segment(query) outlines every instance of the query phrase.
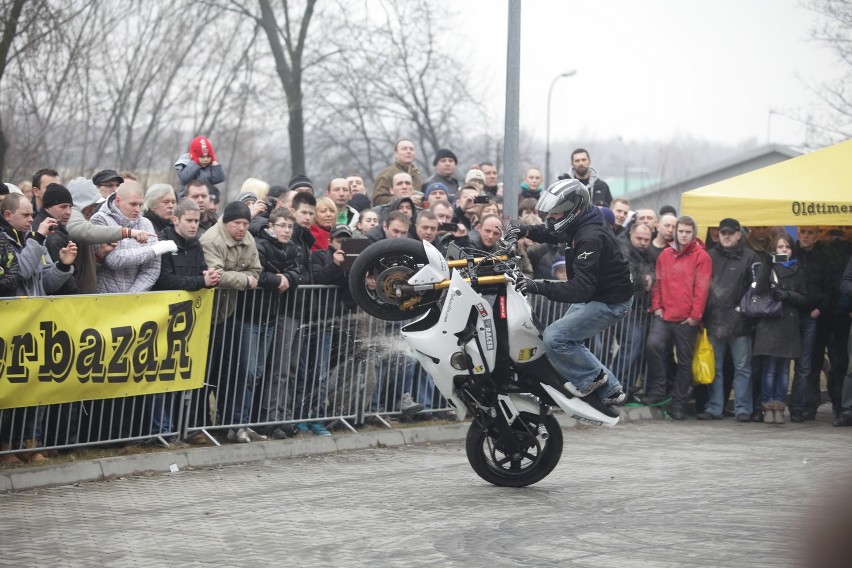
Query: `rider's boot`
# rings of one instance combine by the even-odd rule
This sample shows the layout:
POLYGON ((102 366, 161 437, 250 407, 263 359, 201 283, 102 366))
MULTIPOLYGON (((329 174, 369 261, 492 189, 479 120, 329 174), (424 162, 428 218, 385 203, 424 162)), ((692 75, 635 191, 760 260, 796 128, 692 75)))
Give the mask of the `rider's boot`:
POLYGON ((598 376, 593 381, 583 388, 579 388, 570 381, 566 381, 564 384, 565 389, 575 396, 581 398, 587 397, 599 388, 607 384, 608 380, 607 373, 603 370, 601 370, 598 376))
POLYGON ((610 394, 605 396, 601 396, 601 402, 605 405, 610 406, 617 405, 623 405, 626 399, 626 395, 619 386, 617 390, 610 394))

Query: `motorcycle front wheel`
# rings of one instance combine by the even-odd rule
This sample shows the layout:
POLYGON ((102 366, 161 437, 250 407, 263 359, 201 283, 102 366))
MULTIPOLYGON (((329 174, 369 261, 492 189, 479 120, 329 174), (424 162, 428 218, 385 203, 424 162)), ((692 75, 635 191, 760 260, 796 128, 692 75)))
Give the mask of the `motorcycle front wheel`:
POLYGON ((441 291, 431 290, 424 292, 416 292, 406 283, 428 260, 421 241, 405 238, 395 238, 382 240, 370 245, 360 253, 353 264, 349 277, 349 287, 352 297, 359 307, 372 316, 388 321, 400 321, 413 318, 423 314, 429 309, 429 305, 440 299, 441 291))
MULTIPOLYGON (((558 422, 552 415, 547 415, 543 424, 547 434, 547 439, 538 441, 538 447, 519 419, 512 424, 511 428, 522 448, 518 455, 511 456, 505 451, 503 443, 495 432, 484 429, 475 421, 471 426, 466 437, 466 451, 469 462, 474 471, 483 479, 497 486, 510 487, 522 487, 534 484, 546 477, 556 466, 560 460, 563 448, 563 434, 558 422)), ((539 433, 540 417, 529 413, 521 413, 521 419, 533 434, 539 433)))

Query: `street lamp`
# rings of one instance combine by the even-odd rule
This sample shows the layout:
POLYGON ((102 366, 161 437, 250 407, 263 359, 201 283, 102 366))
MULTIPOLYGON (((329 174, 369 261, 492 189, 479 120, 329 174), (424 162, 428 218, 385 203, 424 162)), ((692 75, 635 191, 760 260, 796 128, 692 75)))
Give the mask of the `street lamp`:
POLYGON ((561 78, 565 78, 570 77, 576 74, 576 70, 572 69, 558 75, 551 81, 548 93, 547 108, 546 131, 546 149, 545 172, 545 176, 544 183, 546 188, 551 183, 550 178, 550 121, 551 101, 553 88, 556 82, 561 78))

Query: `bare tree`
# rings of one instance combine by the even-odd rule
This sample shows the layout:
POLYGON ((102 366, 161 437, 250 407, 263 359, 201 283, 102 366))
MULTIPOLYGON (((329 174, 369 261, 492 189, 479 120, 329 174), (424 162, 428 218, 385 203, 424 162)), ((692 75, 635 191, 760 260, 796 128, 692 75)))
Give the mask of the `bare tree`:
POLYGON ((386 164, 394 141, 403 136, 412 137, 419 146, 422 166, 431 165, 427 158, 440 148, 448 146, 463 147, 463 140, 482 134, 474 125, 484 124, 482 107, 471 94, 465 65, 450 50, 446 41, 451 31, 452 14, 447 3, 422 0, 375 0, 363 12, 341 9, 338 16, 345 19, 343 25, 349 32, 342 37, 333 36, 346 56, 327 61, 324 68, 330 80, 323 99, 327 112, 315 125, 333 154, 326 151, 325 164, 339 166, 340 162, 370 177, 386 164))
POLYGON ((822 16, 823 20, 813 32, 813 39, 829 48, 835 55, 842 71, 842 76, 834 81, 828 81, 816 86, 809 87, 825 105, 824 109, 802 121, 809 125, 808 138, 817 140, 820 145, 852 137, 852 0, 809 0, 807 7, 822 16))

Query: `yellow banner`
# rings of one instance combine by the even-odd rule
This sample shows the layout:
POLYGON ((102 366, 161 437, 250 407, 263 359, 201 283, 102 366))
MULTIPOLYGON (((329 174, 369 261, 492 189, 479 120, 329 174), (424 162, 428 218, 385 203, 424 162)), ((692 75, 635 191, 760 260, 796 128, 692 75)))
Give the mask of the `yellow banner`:
POLYGON ((0 299, 0 409, 158 393, 200 388, 205 378, 214 294, 212 290, 155 292, 136 295, 75 296, 40 298, 0 299))

